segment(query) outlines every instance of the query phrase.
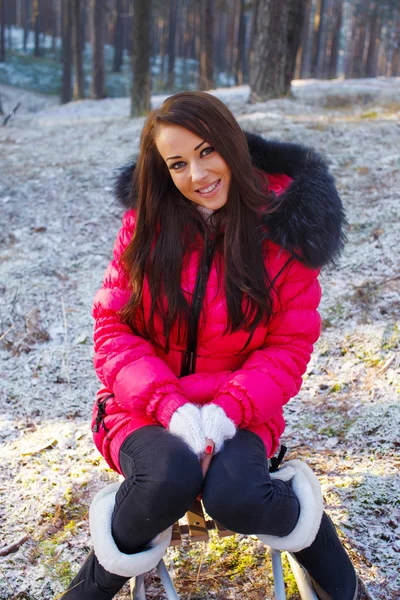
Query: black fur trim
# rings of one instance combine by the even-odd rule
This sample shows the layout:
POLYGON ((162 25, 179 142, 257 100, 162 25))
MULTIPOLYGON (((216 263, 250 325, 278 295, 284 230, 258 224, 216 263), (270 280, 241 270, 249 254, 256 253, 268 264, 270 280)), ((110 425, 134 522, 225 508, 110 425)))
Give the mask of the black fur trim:
MULTIPOLYGON (((264 217, 268 238, 289 251, 308 266, 318 268, 330 263, 334 264, 340 256, 345 240, 345 229, 346 223, 343 206, 332 177, 325 162, 317 152, 302 145, 286 143, 275 140, 267 140, 258 135, 246 133, 248 143, 253 165, 269 173, 284 173, 294 180, 281 196, 279 208, 275 213, 264 217)), ((135 207, 136 199, 132 186, 133 173, 135 168, 135 161, 120 170, 115 183, 115 193, 118 200, 127 209, 135 207)))
POLYGON ((334 180, 321 156, 313 150, 301 145, 266 140, 255 134, 246 134, 253 165, 269 173, 285 173, 294 180, 281 196, 279 209, 274 213, 265 217, 264 222, 268 230, 268 238, 292 253, 310 267, 318 268, 330 263, 335 264, 344 246, 346 221, 343 206, 335 185, 334 180))
POLYGON ((115 178, 114 185, 114 193, 119 203, 127 209, 135 208, 136 202, 136 198, 133 189, 133 175, 137 161, 133 161, 133 162, 119 169, 115 178))

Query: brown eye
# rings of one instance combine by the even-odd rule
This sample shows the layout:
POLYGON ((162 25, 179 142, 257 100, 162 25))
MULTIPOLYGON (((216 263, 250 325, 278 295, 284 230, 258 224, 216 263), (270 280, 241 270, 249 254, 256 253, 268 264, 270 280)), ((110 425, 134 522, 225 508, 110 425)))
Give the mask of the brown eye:
POLYGON ((210 146, 203 149, 200 154, 201 156, 206 155, 204 156, 211 154, 214 150, 215 149, 211 146, 210 146))
POLYGON ((169 167, 171 171, 172 170, 179 170, 185 163, 183 161, 179 161, 179 162, 173 164, 169 167))

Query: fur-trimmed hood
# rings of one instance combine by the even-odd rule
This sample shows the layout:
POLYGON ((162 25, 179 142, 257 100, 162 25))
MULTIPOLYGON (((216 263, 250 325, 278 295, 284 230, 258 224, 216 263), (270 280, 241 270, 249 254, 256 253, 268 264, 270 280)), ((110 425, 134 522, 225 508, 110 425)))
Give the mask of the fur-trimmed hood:
MULTIPOLYGON (((294 179, 280 197, 279 209, 272 214, 264 217, 269 239, 292 253, 310 267, 319 268, 327 264, 336 262, 344 245, 345 237, 344 229, 346 224, 343 206, 333 179, 323 158, 315 151, 302 145, 281 142, 276 140, 267 140, 258 135, 246 133, 248 143, 253 165, 267 173, 274 174, 283 173, 294 179)), ((135 166, 135 161, 120 170, 115 183, 116 197, 126 209, 135 208, 136 200, 132 190, 132 177, 135 166)))

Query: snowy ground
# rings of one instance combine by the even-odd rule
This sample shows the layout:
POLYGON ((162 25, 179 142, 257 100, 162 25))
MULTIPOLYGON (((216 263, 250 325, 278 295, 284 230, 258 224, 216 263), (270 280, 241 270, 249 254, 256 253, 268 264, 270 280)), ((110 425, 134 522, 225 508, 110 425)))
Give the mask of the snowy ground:
MULTIPOLYGON (((136 153, 143 119, 130 120, 128 99, 89 101, 60 106, 51 98, 0 85, 3 107, 7 113, 21 100, 21 107, 0 132, 0 362, 1 392, 0 442, 1 446, 0 511, 2 547, 28 536, 17 552, 0 558, 0 599, 50 600, 59 594, 89 548, 87 510, 93 493, 115 477, 93 447, 88 420, 97 383, 91 364, 92 351, 90 306, 110 255, 122 212, 111 194, 114 170, 136 153)), ((271 137, 312 145, 327 156, 347 211, 349 226, 347 247, 339 268, 322 273, 324 293, 321 309, 324 327, 300 395, 289 403, 286 412, 288 424, 284 439, 293 456, 305 457, 320 476, 327 506, 374 600, 400 599, 400 480, 399 473, 400 385, 399 330, 400 298, 398 249, 400 240, 400 79, 294 83, 294 98, 247 105, 248 87, 215 91, 232 108, 244 128, 271 137)), ((169 552, 183 600, 206 598, 265 598, 270 592, 269 570, 264 567, 264 547, 248 537, 234 542, 215 542, 188 553, 187 547, 169 552), (239 556, 247 560, 234 566, 227 559, 239 556)), ((151 598, 164 598, 155 579, 151 580, 151 598)), ((289 590, 289 597, 294 600, 299 596, 289 590)))

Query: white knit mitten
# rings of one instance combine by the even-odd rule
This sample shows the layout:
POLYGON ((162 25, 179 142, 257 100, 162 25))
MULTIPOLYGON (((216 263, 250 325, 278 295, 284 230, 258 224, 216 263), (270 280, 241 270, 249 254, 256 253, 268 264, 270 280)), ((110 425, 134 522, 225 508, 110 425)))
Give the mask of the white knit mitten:
POLYGON ((191 449, 200 458, 204 453, 206 445, 206 439, 203 431, 202 430, 202 422, 200 408, 195 405, 190 403, 187 403, 177 409, 173 414, 169 424, 169 431, 173 434, 181 438, 191 449))
POLYGON ((225 440, 232 438, 236 432, 236 427, 232 420, 228 418, 225 412, 221 407, 211 403, 202 407, 201 412, 202 426, 205 437, 210 439, 215 443, 214 454, 220 451, 223 445, 225 440))

